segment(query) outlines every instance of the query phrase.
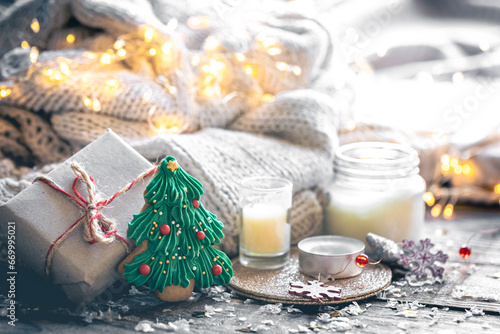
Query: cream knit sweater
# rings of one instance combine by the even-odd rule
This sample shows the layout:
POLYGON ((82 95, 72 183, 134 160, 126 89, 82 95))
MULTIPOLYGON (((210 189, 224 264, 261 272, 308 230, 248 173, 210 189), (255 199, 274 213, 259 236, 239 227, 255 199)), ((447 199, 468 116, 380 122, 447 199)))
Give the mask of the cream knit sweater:
POLYGON ((294 185, 294 199, 292 213, 292 241, 296 242, 305 237, 322 231, 321 189, 331 177, 334 150, 337 146, 337 117, 331 97, 324 93, 310 88, 327 69, 332 49, 328 33, 317 22, 297 15, 263 16, 257 21, 241 21, 237 29, 232 29, 239 9, 231 7, 221 9, 217 0, 200 8, 187 1, 132 0, 126 1, 96 0, 28 0, 15 3, 0 15, 0 29, 2 35, 15 37, 0 39, 0 80, 13 81, 12 94, 0 101, 0 203, 4 203, 28 186, 35 176, 51 169, 50 163, 60 162, 110 128, 120 135, 149 160, 158 161, 166 155, 174 155, 186 171, 201 181, 205 189, 204 205, 224 222, 226 237, 221 248, 231 256, 237 255, 237 183, 243 177, 255 175, 281 176, 290 179, 294 185), (103 68, 90 68, 84 72, 74 68, 72 75, 56 85, 46 81, 40 71, 29 73, 29 51, 18 47, 21 41, 16 39, 15 30, 28 32, 21 37, 40 48, 39 63, 48 64, 64 59, 73 65, 83 60, 88 51, 101 52, 111 47, 119 35, 137 33, 145 23, 161 32, 167 32, 167 25, 174 17, 179 24, 174 33, 168 32, 175 42, 179 52, 179 71, 167 75, 168 80, 176 85, 177 93, 173 97, 157 82, 163 70, 159 64, 142 59, 131 59, 103 68), (190 63, 191 55, 203 48, 208 36, 218 39, 223 54, 242 52, 260 66, 256 77, 248 76, 236 61, 226 57, 228 75, 220 82, 221 98, 207 99, 192 88, 191 83, 197 76, 190 63), (147 121, 148 112, 153 105, 160 114, 178 117, 184 120, 187 127, 185 133, 172 135, 159 135, 153 132, 147 121), (300 68, 299 75, 276 68, 274 58, 254 42, 261 32, 278 40, 281 52, 279 60, 300 68), (97 113, 89 110, 82 102, 82 96, 88 95, 89 85, 103 108, 97 113), (203 15, 211 18, 211 25, 203 29, 193 29, 185 22, 194 15, 203 15), (119 82, 119 91, 115 94, 107 94, 102 83, 111 77, 119 82), (30 32, 31 19, 36 17, 40 24, 40 31, 37 35, 30 32), (261 103, 263 93, 275 94, 274 101, 261 103), (69 29, 66 23, 71 16, 80 24, 69 29), (66 40, 68 33, 76 35, 75 43, 69 46, 66 40), (83 74, 90 77, 86 86, 81 84, 83 74), (144 103, 145 91, 149 96, 148 103, 144 103), (21 80, 27 73, 32 76, 27 80, 21 80), (223 98, 234 92, 230 101, 223 98))

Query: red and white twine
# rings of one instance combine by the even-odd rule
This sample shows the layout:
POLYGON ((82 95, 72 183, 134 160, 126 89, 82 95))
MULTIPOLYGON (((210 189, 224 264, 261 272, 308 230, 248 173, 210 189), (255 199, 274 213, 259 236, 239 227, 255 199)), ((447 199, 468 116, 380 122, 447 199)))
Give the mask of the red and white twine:
POLYGON ((85 213, 51 244, 46 254, 45 267, 45 272, 48 277, 49 275, 54 253, 67 236, 83 222, 83 239, 91 244, 100 243, 112 243, 117 239, 123 244, 128 254, 130 251, 130 246, 124 237, 117 233, 116 224, 113 220, 106 217, 101 213, 101 209, 109 204, 115 199, 129 190, 139 181, 156 172, 158 166, 153 167, 140 174, 137 178, 108 198, 100 200, 95 181, 78 163, 72 162, 71 167, 76 176, 73 182, 72 188, 74 196, 64 190, 51 179, 44 176, 37 177, 32 183, 39 181, 44 183, 61 193, 83 209, 85 213), (85 199, 77 190, 76 185, 79 180, 84 184, 88 194, 88 199, 85 199))

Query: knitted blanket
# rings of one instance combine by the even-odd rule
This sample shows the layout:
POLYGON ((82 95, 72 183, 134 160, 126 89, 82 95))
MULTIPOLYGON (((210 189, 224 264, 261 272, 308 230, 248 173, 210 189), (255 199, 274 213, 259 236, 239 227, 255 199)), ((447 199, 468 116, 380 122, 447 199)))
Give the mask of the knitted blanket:
POLYGON ((205 195, 204 203, 225 225, 222 249, 233 257, 237 252, 237 193, 238 183, 243 177, 259 175, 284 177, 294 182, 294 199, 292 211, 292 242, 322 230, 321 188, 331 177, 333 153, 337 145, 337 117, 332 99, 321 87, 331 57, 332 47, 327 31, 317 22, 292 12, 248 14, 250 10, 240 3, 224 1, 203 2, 203 7, 196 1, 138 0, 26 0, 13 3, 0 14, 0 88, 7 92, 0 99, 0 205, 25 188, 36 175, 47 172, 58 163, 111 128, 153 163, 166 155, 174 155, 186 171, 204 183, 205 195), (159 125, 166 120, 183 133, 164 133, 159 125))

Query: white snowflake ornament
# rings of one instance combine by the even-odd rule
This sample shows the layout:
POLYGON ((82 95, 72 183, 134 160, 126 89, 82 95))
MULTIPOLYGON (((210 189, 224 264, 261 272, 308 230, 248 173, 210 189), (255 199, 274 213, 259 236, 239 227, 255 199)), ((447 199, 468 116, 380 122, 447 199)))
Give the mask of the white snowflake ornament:
POLYGON ((303 296, 310 299, 314 301, 323 300, 325 297, 329 300, 341 300, 341 289, 336 287, 330 286, 325 286, 324 283, 320 282, 316 280, 308 281, 307 284, 299 281, 290 283, 289 293, 295 295, 299 296, 303 296))
POLYGON ((433 277, 443 277, 444 268, 434 264, 437 262, 445 263, 449 256, 440 251, 435 254, 430 253, 431 248, 435 245, 431 243, 430 239, 420 240, 421 247, 417 246, 414 241, 404 239, 403 242, 403 249, 405 253, 401 255, 398 261, 399 263, 408 268, 416 275, 418 279, 425 278, 427 277, 427 271, 431 272, 433 277))

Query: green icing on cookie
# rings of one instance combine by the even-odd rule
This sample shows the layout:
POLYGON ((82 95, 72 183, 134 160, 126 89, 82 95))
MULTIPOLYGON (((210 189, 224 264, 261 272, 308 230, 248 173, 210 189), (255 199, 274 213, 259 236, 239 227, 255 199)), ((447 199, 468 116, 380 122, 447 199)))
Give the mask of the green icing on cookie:
POLYGON ((137 246, 149 239, 148 249, 136 256, 131 263, 125 265, 125 270, 123 274, 127 281, 137 286, 147 284, 153 289, 163 291, 166 286, 181 285, 185 288, 189 285, 190 279, 195 278, 197 287, 206 288, 214 282, 221 285, 228 284, 233 274, 231 261, 223 252, 211 246, 219 244, 224 236, 222 230, 224 226, 212 212, 206 210, 199 199, 203 193, 202 184, 196 179, 185 172, 177 163, 174 157, 168 155, 161 163, 155 176, 148 185, 145 197, 146 203, 151 204, 145 210, 135 215, 129 225, 127 236, 135 241, 137 246))

